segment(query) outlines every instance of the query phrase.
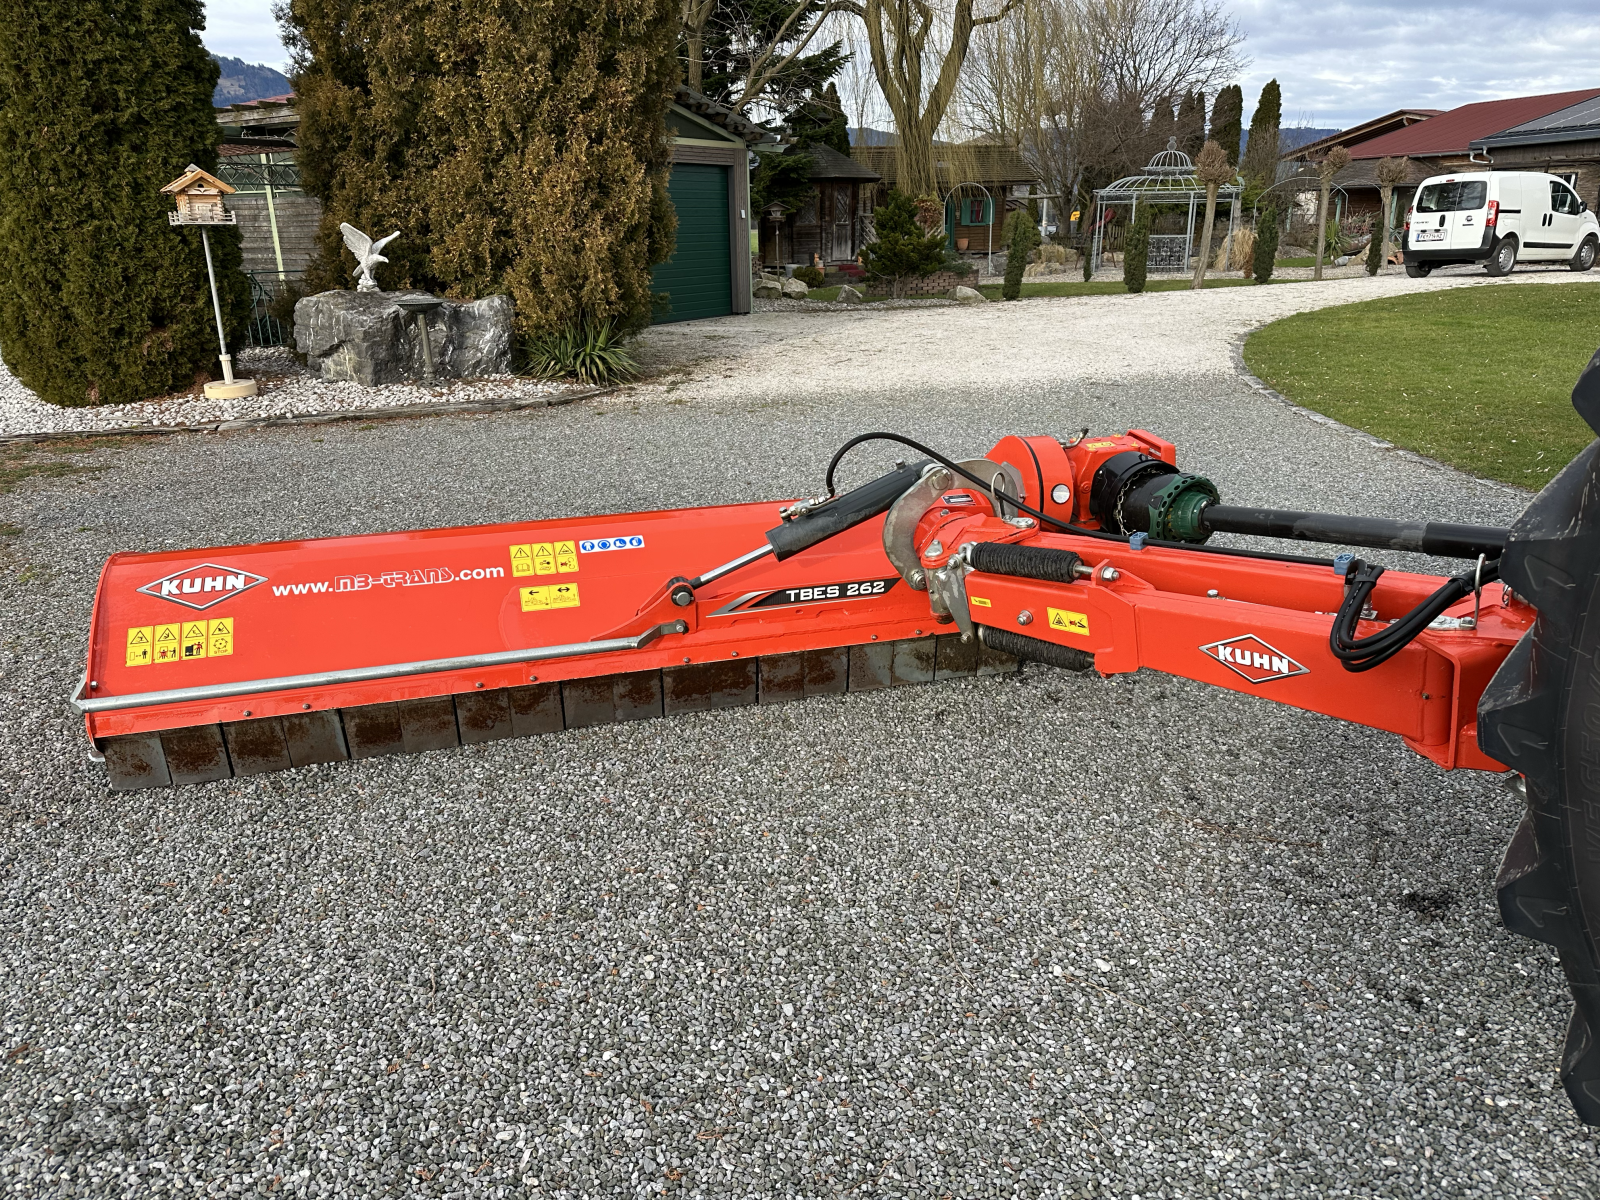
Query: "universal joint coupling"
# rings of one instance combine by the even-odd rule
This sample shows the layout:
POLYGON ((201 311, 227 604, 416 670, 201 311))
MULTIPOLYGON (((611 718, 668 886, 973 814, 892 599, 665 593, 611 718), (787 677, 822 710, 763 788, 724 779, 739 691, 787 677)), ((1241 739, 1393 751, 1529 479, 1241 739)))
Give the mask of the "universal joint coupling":
POLYGON ((1204 543, 1211 534, 1201 517, 1207 506, 1221 501, 1216 485, 1203 476, 1179 472, 1173 465, 1131 449, 1110 457, 1096 471, 1091 484, 1090 511, 1106 529, 1124 534, 1144 533, 1154 540, 1204 543))

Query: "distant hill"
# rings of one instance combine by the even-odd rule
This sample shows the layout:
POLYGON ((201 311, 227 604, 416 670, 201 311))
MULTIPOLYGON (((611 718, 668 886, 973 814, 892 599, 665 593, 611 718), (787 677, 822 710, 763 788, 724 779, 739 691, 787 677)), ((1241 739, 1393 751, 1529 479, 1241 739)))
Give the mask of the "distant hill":
POLYGON ((288 78, 277 70, 261 64, 251 64, 237 58, 211 55, 221 68, 221 75, 213 95, 213 107, 223 108, 231 105, 286 94, 292 90, 288 78))
POLYGON ((884 131, 869 127, 851 127, 847 130, 851 146, 883 146, 896 145, 897 137, 893 131, 884 131))
MULTIPOLYGON (((1280 128, 1279 141, 1280 154, 1340 132, 1340 128, 1296 127, 1280 128)), ((1243 141, 1248 144, 1248 130, 1243 141)))

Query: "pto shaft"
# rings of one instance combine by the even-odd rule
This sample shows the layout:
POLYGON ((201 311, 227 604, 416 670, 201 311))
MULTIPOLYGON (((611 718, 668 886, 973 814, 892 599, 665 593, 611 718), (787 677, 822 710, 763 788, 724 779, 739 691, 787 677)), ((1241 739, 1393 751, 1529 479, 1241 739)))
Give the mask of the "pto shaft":
POLYGON ((1414 552, 1443 557, 1475 559, 1482 554, 1494 559, 1502 553, 1510 536, 1507 528, 1439 522, 1423 522, 1213 504, 1204 507, 1199 521, 1208 532, 1222 532, 1414 552))

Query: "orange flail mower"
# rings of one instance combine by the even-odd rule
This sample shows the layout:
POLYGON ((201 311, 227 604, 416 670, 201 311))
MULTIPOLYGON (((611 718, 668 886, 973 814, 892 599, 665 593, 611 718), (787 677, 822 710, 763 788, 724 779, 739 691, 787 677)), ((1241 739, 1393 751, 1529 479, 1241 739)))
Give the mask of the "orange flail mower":
MULTIPOLYGON (((1502 868, 1499 900, 1508 927, 1558 946, 1577 1000, 1562 1075, 1580 1116, 1600 1124, 1600 948, 1600 673, 1591 669, 1600 634, 1600 499, 1596 443, 1573 462, 1510 529, 1231 507, 1205 477, 1180 471, 1174 445, 1140 429, 1109 437, 1006 437, 980 458, 956 462, 896 434, 864 434, 838 451, 821 498, 112 557, 97 588, 85 679, 73 699, 115 789, 190 784, 317 763, 434 749, 600 724, 1010 671, 1026 660, 1108 675, 1152 668, 1395 733, 1439 767, 1518 772, 1530 804, 1502 868), (1347 552, 1325 556, 1209 546, 1213 533, 1414 552, 1456 562, 1450 576, 1387 571, 1347 552), (834 468, 856 443, 899 441, 913 459, 854 491, 834 493, 834 468)), ((1600 413, 1600 354, 1573 394, 1592 427, 1600 413)))

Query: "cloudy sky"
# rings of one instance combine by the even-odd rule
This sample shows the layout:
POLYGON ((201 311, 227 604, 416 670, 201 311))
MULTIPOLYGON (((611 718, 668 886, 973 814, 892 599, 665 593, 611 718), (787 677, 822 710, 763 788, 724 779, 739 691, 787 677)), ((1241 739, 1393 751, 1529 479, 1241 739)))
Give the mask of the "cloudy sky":
MULTIPOLYGON (((1232 9, 1247 37, 1243 49, 1252 62, 1242 79, 1248 113, 1263 82, 1275 75, 1283 90, 1285 124, 1343 127, 1403 106, 1447 108, 1478 100, 1600 86, 1600 22, 1593 0, 1541 0, 1537 3, 1482 0, 1341 0, 1311 5, 1302 0, 1232 0, 1232 9)), ((215 52, 283 68, 285 57, 271 13, 271 0, 216 0, 208 5, 206 44, 215 52)))

